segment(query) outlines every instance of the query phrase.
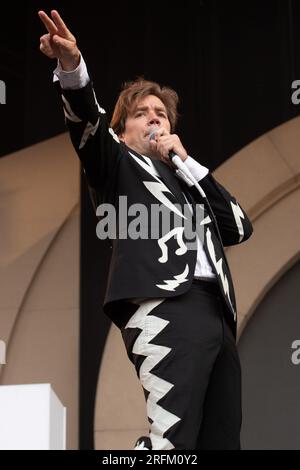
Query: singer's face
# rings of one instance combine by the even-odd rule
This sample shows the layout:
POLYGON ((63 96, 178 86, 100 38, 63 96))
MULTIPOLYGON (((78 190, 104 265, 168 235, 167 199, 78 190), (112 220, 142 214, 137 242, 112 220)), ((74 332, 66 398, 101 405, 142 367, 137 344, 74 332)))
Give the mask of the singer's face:
POLYGON ((127 146, 144 155, 156 158, 156 156, 152 155, 152 151, 149 142, 150 133, 157 129, 163 128, 169 133, 171 128, 167 113, 166 108, 162 101, 156 95, 148 95, 148 96, 139 101, 126 120, 125 127, 125 131, 119 136, 120 140, 124 141, 127 146))

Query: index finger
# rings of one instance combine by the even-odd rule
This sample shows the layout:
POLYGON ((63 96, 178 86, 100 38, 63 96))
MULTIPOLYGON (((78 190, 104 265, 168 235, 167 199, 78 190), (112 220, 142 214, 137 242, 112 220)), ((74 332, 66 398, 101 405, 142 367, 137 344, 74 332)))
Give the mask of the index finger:
POLYGON ((51 15, 56 26, 60 32, 64 33, 68 33, 69 31, 66 25, 59 14, 56 10, 52 10, 51 13, 51 15))
POLYGON ((169 133, 164 127, 160 127, 156 132, 156 136, 159 137, 165 136, 170 134, 169 133))
POLYGON ((58 31, 56 26, 55 24, 48 16, 44 11, 39 11, 38 14, 40 18, 44 24, 46 28, 51 35, 57 34, 58 31))

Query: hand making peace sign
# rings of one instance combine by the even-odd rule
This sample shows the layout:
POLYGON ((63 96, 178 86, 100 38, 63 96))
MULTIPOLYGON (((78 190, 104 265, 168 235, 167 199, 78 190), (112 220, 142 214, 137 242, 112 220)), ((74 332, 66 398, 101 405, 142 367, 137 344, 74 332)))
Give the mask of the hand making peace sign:
POLYGON ((50 58, 58 58, 63 69, 67 71, 73 70, 78 66, 80 59, 80 52, 77 46, 75 37, 72 34, 67 27, 59 14, 56 10, 52 10, 51 15, 52 19, 43 11, 39 11, 38 14, 48 31, 48 33, 40 37, 40 51, 50 58))

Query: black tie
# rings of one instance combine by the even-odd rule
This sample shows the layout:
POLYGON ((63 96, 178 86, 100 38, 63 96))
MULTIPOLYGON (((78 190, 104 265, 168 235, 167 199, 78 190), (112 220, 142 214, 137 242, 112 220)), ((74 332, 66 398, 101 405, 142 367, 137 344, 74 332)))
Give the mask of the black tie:
POLYGON ((182 191, 187 200, 188 201, 192 208, 192 221, 194 227, 196 220, 196 204, 195 200, 188 187, 186 183, 179 179, 179 183, 182 191))

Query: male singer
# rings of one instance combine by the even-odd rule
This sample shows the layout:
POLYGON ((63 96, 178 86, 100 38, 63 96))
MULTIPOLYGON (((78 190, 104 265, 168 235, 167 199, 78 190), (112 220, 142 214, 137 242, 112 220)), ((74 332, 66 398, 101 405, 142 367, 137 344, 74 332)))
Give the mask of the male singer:
MULTIPOLYGON (((235 343, 237 315, 233 284, 223 247, 238 244, 248 239, 252 232, 251 222, 234 197, 216 181, 208 169, 189 156, 179 137, 175 133, 178 97, 174 90, 146 80, 140 79, 125 85, 118 98, 110 125, 103 107, 98 104, 87 68, 73 36, 57 12, 53 10, 50 18, 42 10, 38 14, 49 32, 40 38, 40 49, 47 57, 59 59, 54 74, 60 88, 66 122, 74 147, 82 163, 93 200, 97 207, 104 203, 115 205, 119 216, 117 223, 117 237, 112 239, 112 254, 104 307, 104 311, 120 329, 129 359, 134 365, 145 395, 150 435, 140 437, 135 444, 135 450, 210 449, 240 449, 241 407, 241 378, 240 363, 235 343), (158 236, 131 237, 127 227, 121 226, 120 197, 125 197, 129 208, 141 203, 149 212, 154 205, 159 205, 170 218, 171 224, 166 230, 159 230, 158 236), (190 218, 196 234, 195 243, 189 244, 186 221, 190 218), (169 160, 177 154, 177 164, 169 160)), ((154 226, 150 216, 145 223, 148 229, 154 226)))

